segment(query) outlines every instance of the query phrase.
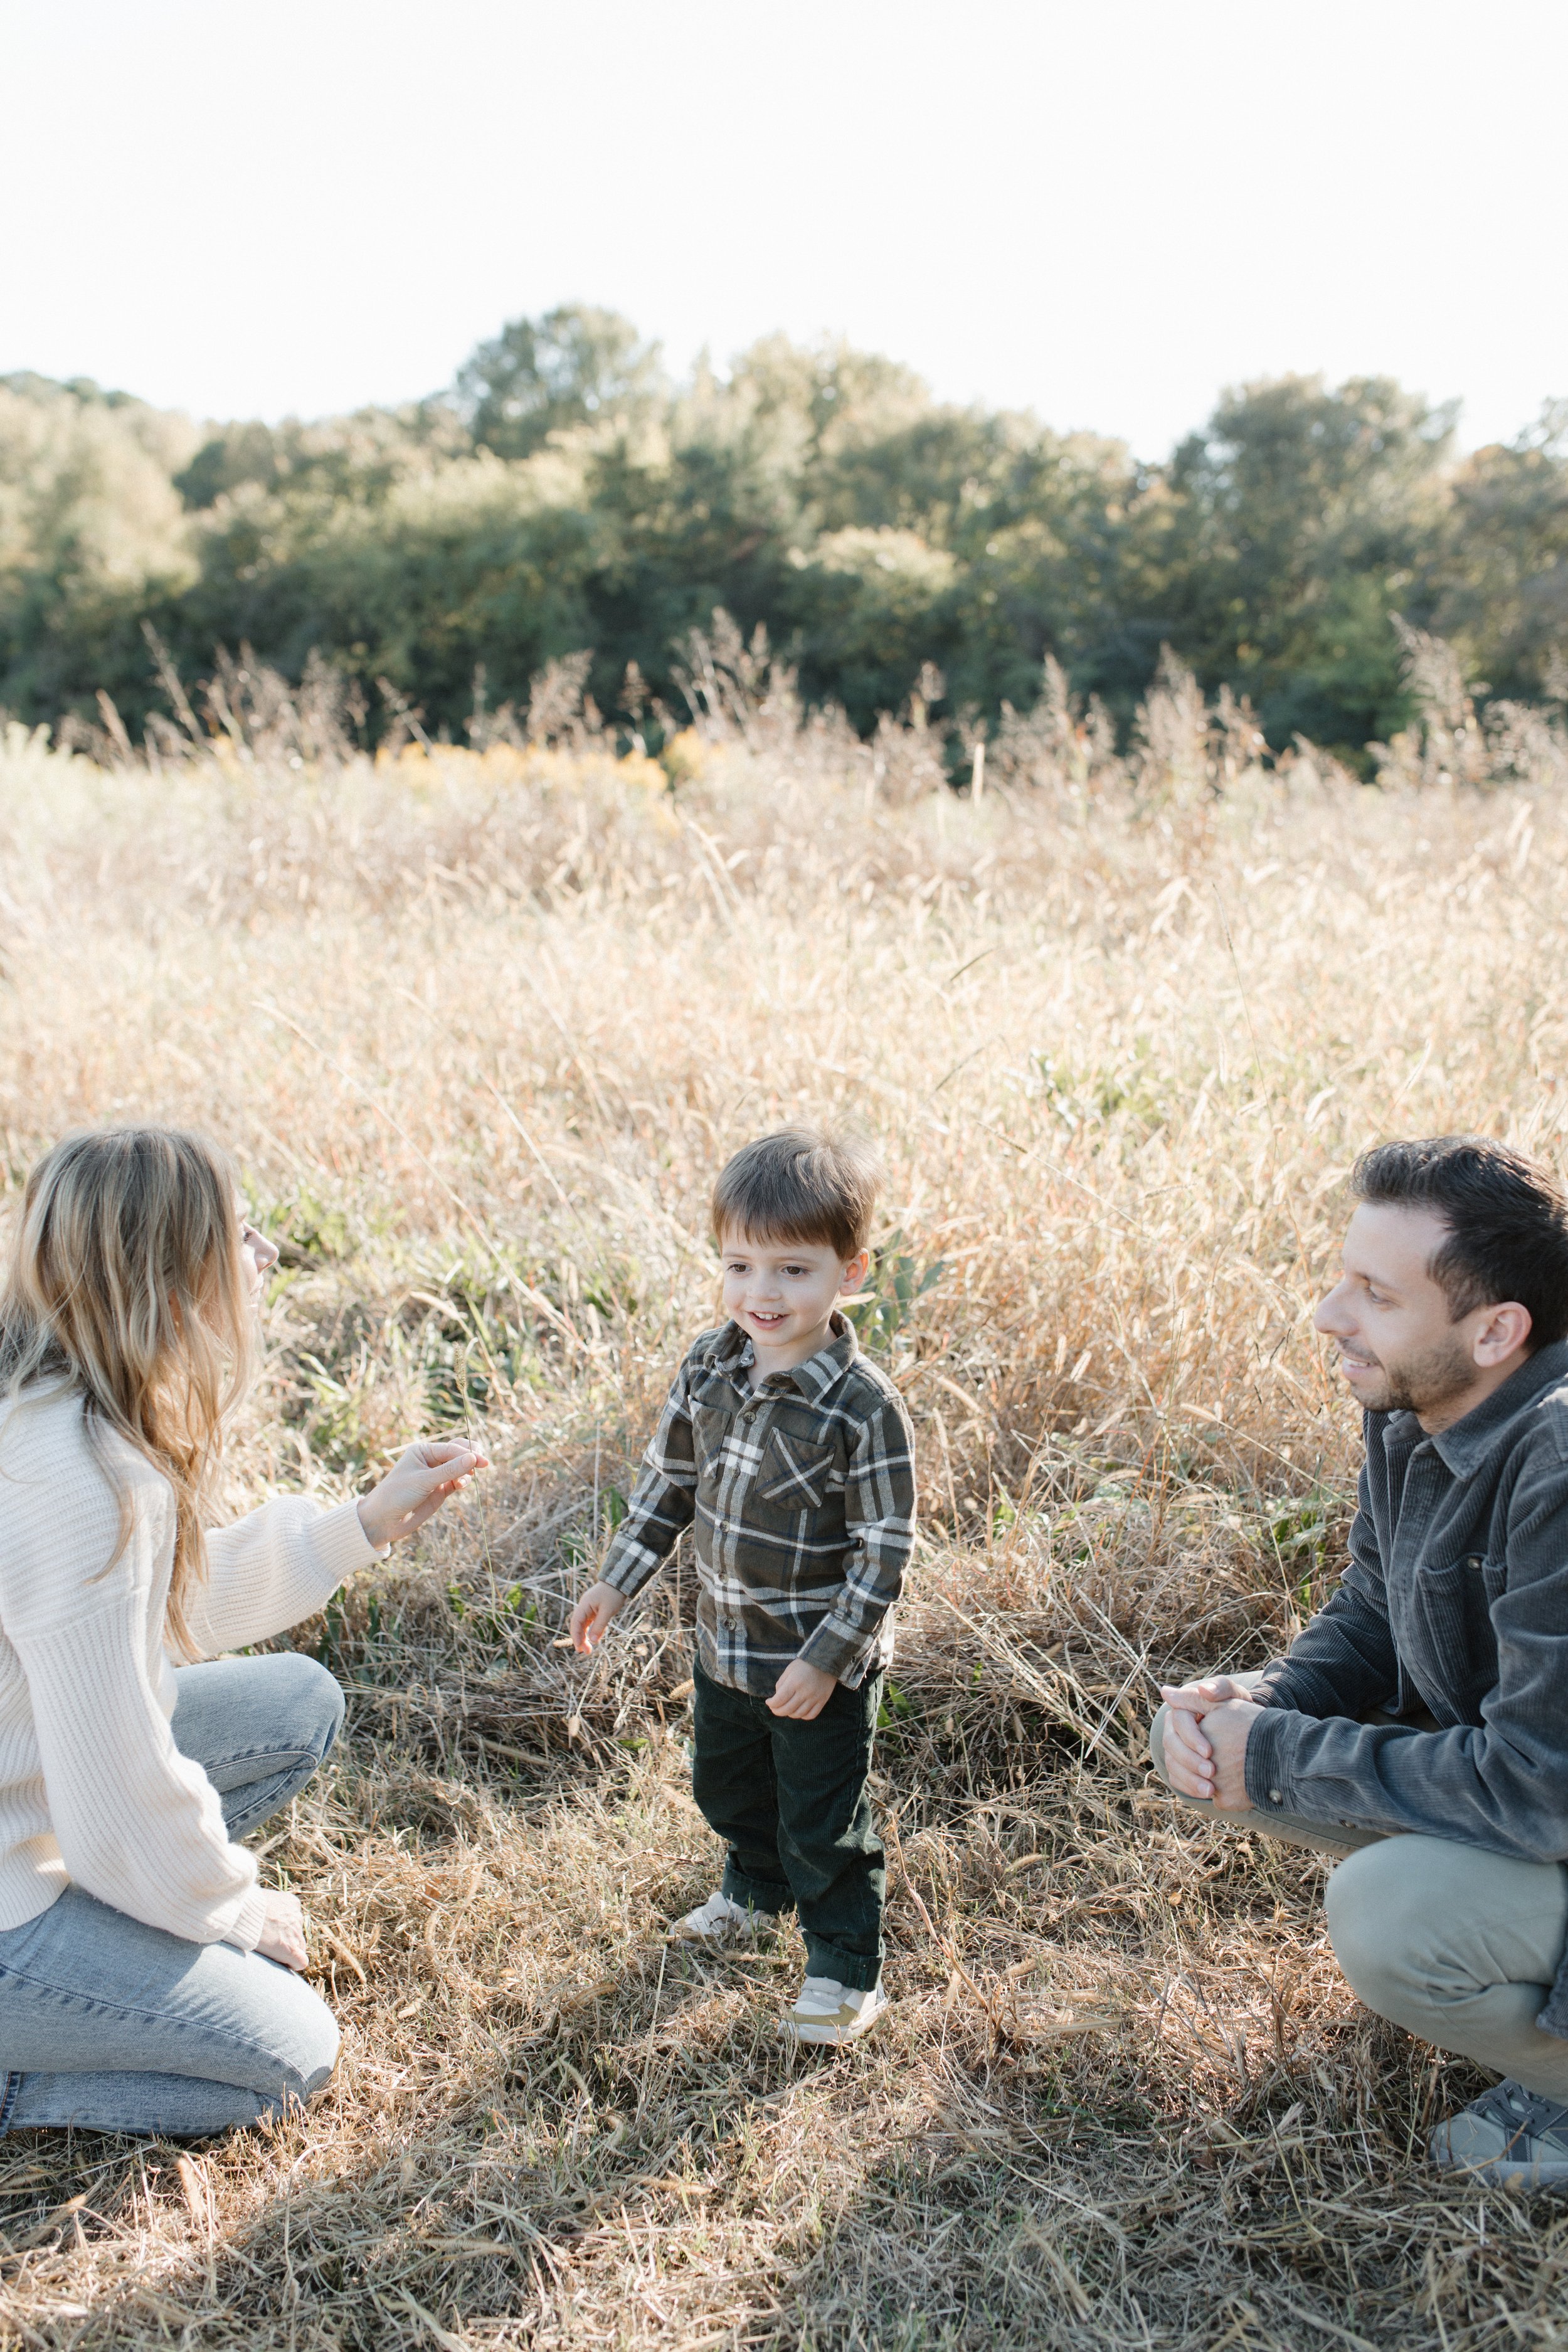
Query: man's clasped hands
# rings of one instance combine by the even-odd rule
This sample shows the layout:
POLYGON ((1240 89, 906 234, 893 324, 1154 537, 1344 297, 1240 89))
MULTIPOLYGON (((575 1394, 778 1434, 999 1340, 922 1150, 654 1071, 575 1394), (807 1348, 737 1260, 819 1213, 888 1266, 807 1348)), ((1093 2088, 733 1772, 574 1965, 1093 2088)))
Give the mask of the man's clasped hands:
POLYGON ((1252 1727, 1263 1710, 1230 1676, 1217 1675, 1184 1686, 1162 1688, 1162 1696, 1170 1710, 1164 1738, 1165 1768, 1171 1783, 1181 1794, 1201 1801, 1212 1801, 1220 1811, 1237 1812, 1252 1810, 1245 1781, 1246 1748, 1252 1727))

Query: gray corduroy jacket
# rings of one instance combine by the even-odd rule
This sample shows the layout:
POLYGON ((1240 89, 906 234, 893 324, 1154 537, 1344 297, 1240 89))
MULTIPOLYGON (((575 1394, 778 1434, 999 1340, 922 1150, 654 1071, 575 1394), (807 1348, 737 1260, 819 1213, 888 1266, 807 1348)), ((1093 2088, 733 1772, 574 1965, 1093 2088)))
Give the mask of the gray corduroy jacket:
MULTIPOLYGON (((1364 1414, 1366 1453, 1344 1580, 1268 1675, 1267 1712, 1254 1726, 1246 1754, 1246 1786, 1255 1807, 1393 1833, 1419 1832, 1543 1863, 1568 1863, 1568 1341, 1546 1346, 1469 1414, 1430 1438, 1406 1410, 1364 1414), (1435 1733, 1357 1719, 1374 1708, 1402 1716, 1423 1705, 1441 1727, 1435 1733)), ((1538 2023, 1568 2038, 1568 1956, 1538 2023)))

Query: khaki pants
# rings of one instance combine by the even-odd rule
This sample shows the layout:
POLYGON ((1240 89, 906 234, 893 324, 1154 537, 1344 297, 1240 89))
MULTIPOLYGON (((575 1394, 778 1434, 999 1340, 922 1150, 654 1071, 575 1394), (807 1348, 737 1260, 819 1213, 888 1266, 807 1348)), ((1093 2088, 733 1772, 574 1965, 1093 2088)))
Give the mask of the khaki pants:
MULTIPOLYGON (((1262 1833, 1323 1853, 1336 1862, 1324 1894, 1330 1938, 1346 1979, 1366 2006, 1413 2034, 1521 2083, 1527 2090, 1568 2105, 1568 2041, 1535 2026, 1568 1942, 1568 1871, 1422 1834, 1385 1835, 1291 1816, 1220 1811, 1210 1802, 1178 1797, 1176 1802, 1228 1828, 1262 1833)), ((1162 1706, 1151 1728, 1151 1750, 1156 1772, 1165 1780, 1164 1732, 1168 1709, 1162 1706)))

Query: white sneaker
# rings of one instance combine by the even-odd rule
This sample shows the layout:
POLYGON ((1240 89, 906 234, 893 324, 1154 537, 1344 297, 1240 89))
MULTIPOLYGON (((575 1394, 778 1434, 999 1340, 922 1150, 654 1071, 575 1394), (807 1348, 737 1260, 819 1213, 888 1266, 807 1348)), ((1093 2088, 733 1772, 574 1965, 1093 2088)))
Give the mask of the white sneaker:
POLYGON ((776 1915, 737 1904, 718 1890, 700 1906, 673 1924, 668 1932, 669 1942, 698 1944, 714 1948, 752 1941, 777 1926, 776 1915))
POLYGON ((879 1986, 868 1991, 846 1989, 838 1980, 807 1975, 797 2000, 782 2022, 782 2032, 797 2042, 818 2044, 847 2043, 868 2032, 890 2003, 879 1986))

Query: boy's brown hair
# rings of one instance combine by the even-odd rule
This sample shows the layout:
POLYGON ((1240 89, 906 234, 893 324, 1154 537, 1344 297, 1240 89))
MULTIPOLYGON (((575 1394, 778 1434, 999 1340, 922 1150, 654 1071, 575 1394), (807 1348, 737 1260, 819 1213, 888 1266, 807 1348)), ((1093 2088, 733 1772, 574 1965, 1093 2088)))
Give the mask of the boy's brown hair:
POLYGON ((882 1166, 871 1148, 858 1139, 831 1137, 818 1130, 791 1128, 757 1139, 735 1152, 721 1171, 713 1192, 711 1209, 713 1237, 721 1246, 728 1233, 757 1241, 815 1243, 830 1246, 847 1263, 867 1246, 871 1220, 883 1179, 882 1166))

